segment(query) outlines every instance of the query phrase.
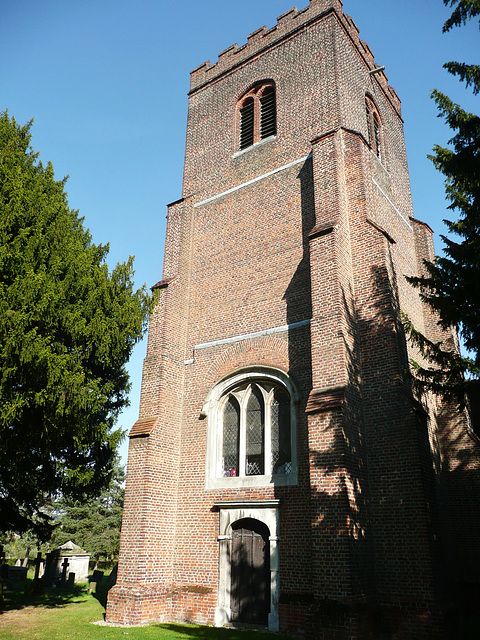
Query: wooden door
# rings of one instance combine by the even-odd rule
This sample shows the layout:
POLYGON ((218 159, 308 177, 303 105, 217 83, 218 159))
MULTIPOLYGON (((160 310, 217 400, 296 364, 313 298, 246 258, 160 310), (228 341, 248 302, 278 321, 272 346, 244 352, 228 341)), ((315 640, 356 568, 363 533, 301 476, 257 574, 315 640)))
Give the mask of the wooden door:
POLYGON ((259 521, 250 518, 237 521, 232 527, 231 570, 231 601, 232 621, 241 623, 267 626, 270 607, 270 568, 269 535, 268 527, 259 521))

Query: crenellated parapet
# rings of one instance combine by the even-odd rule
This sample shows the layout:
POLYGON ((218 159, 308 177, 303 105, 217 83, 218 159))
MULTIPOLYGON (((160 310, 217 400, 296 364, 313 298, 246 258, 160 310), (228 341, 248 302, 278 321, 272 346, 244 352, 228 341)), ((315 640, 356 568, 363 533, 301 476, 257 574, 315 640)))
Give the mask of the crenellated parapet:
POLYGON ((342 0, 310 0, 309 6, 299 11, 294 7, 277 18, 277 24, 269 29, 264 26, 256 30, 249 35, 245 44, 239 47, 237 42, 221 52, 216 63, 212 65, 207 61, 191 72, 191 92, 212 79, 257 54, 266 47, 271 46, 296 30, 315 20, 325 13, 333 10, 342 15, 342 0))
POLYGON ((330 13, 335 13, 343 27, 355 44, 360 55, 364 60, 370 71, 375 71, 375 77, 397 109, 400 109, 400 101, 394 89, 388 85, 388 79, 385 73, 375 61, 373 54, 367 44, 360 39, 359 30, 352 18, 343 12, 343 5, 341 0, 311 0, 306 8, 299 10, 295 7, 287 11, 277 18, 277 24, 269 29, 263 26, 251 33, 247 38, 247 42, 241 46, 236 43, 223 50, 219 55, 217 62, 213 65, 206 61, 191 72, 190 92, 193 92, 212 80, 254 56, 258 55, 262 50, 271 46, 330 13))
POLYGON ((388 84, 388 78, 381 66, 375 62, 374 55, 367 43, 360 39, 359 34, 359 30, 353 19, 348 15, 342 12, 339 16, 350 37, 351 37, 355 44, 359 53, 365 61, 371 72, 374 72, 376 79, 382 87, 395 107, 400 112, 401 106, 401 102, 394 88, 388 84))

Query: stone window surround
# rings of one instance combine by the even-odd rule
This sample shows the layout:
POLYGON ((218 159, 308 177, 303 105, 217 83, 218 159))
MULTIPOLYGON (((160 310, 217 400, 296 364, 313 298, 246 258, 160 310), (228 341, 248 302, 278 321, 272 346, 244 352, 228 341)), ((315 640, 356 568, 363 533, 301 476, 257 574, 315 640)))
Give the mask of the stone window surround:
POLYGON ((279 369, 267 367, 250 367, 233 373, 221 379, 211 390, 207 396, 202 409, 201 415, 207 419, 206 490, 229 489, 252 487, 283 486, 292 486, 298 484, 297 453, 296 428, 296 407, 299 398, 295 388, 289 376, 279 369), (290 396, 291 404, 290 424, 291 428, 292 471, 287 474, 257 475, 248 476, 222 477, 220 471, 220 461, 222 446, 223 417, 220 408, 222 398, 233 388, 248 381, 269 382, 284 387, 290 396))
POLYGON ((230 546, 232 538, 232 524, 239 520, 246 518, 251 518, 261 522, 267 526, 269 531, 270 575, 270 611, 268 617, 268 631, 279 632, 279 620, 278 607, 280 590, 278 577, 279 563, 278 543, 279 539, 279 499, 261 501, 215 502, 214 505, 219 511, 219 581, 217 605, 215 612, 215 626, 220 627, 231 623, 230 591, 231 579, 230 560, 230 546))

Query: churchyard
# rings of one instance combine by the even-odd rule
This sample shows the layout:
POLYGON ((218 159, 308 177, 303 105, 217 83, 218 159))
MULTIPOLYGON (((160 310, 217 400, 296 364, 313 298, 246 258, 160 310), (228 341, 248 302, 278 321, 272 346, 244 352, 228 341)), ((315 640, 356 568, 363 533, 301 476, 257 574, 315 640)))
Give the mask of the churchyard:
MULTIPOLYGON (((3 601, 0 605, 0 640, 51 640, 58 638, 64 640, 185 640, 189 638, 213 640, 261 640, 272 639, 270 634, 250 630, 226 629, 219 629, 207 626, 163 624, 152 624, 142 627, 113 627, 103 624, 108 586, 108 575, 104 576, 94 590, 87 584, 70 585, 43 587, 38 593, 34 593, 34 572, 30 570, 27 578, 15 581, 11 588, 3 591, 3 601)), ((288 640, 288 636, 275 636, 280 640, 288 640)))

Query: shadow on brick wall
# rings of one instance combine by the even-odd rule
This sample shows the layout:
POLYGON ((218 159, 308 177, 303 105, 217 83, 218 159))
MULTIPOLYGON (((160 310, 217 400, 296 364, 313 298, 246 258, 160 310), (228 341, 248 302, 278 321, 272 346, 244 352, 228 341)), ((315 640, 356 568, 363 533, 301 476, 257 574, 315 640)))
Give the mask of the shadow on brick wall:
MULTIPOLYGON (((390 639, 432 637, 470 638, 471 628, 479 634, 480 521, 479 441, 468 431, 465 419, 456 409, 438 402, 437 417, 427 414, 425 399, 414 397, 409 377, 407 344, 400 317, 399 293, 390 248, 386 242, 386 260, 372 267, 369 276, 370 291, 361 307, 353 306, 351 292, 344 292, 343 300, 347 326, 345 344, 348 366, 348 382, 341 408, 316 418, 329 445, 323 450, 310 450, 310 477, 300 475, 298 483, 325 489, 310 488, 311 527, 303 542, 311 551, 310 585, 299 592, 282 590, 280 602, 281 617, 298 621, 298 613, 301 609, 307 632, 319 638, 375 638, 390 639), (378 596, 388 585, 390 602, 378 596)), ((290 323, 311 313, 305 284, 309 279, 309 251, 308 234, 314 224, 312 164, 307 161, 299 174, 302 187, 304 255, 286 294, 290 323)), ((292 374, 304 388, 310 388, 311 344, 306 340, 301 356, 295 333, 290 333, 292 374)), ((299 429, 299 468, 305 460, 301 441, 308 442, 307 426, 299 429)), ((281 498, 288 489, 277 488, 276 496, 281 498)))

